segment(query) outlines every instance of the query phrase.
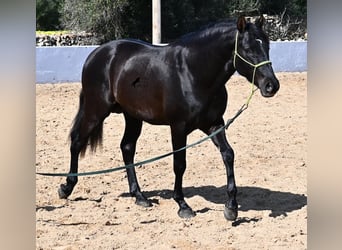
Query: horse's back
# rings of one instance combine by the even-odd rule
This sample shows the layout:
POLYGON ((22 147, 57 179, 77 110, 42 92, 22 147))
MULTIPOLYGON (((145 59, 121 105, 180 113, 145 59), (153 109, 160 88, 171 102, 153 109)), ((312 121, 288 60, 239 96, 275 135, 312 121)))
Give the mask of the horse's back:
MULTIPOLYGON (((120 57, 124 56, 121 51, 122 51, 121 46, 127 46, 131 45, 129 49, 133 49, 130 53, 134 52, 134 47, 136 47, 136 43, 129 40, 115 40, 101 45, 91 52, 84 63, 82 73, 82 77, 99 76, 102 71, 103 74, 107 73, 105 71, 110 64, 114 57, 120 57), (120 53, 117 51, 120 50, 120 53)), ((129 52, 129 50, 126 51, 129 52)))

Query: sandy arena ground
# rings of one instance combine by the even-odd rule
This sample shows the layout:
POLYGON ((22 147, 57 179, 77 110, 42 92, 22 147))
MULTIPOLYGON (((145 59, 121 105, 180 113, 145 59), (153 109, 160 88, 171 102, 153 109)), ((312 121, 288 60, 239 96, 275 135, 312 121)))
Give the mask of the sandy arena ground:
MULTIPOLYGON (((172 198, 174 177, 171 157, 136 168, 142 190, 153 203, 152 208, 143 208, 134 204, 134 199, 128 195, 128 184, 124 170, 101 175, 81 177, 71 196, 66 200, 59 199, 57 192, 59 185, 65 182, 65 177, 52 177, 36 176, 36 249, 49 249, 195 249, 307 249, 307 72, 302 73, 277 73, 281 86, 277 96, 267 99, 262 97, 258 91, 254 96, 249 107, 227 130, 228 139, 235 152, 235 175, 238 188, 239 216, 235 222, 226 221, 223 215, 226 179, 225 170, 220 154, 210 140, 187 151, 187 169, 184 176, 184 191, 188 204, 198 213, 193 219, 180 219, 177 214, 178 206, 172 198)), ((66 84, 41 84, 36 86, 36 170, 42 172, 69 172, 69 146, 68 135, 72 121, 77 111, 80 83, 66 84)), ((123 165, 119 146, 123 131, 123 116, 114 114, 105 119, 103 148, 92 155, 88 154, 80 161, 79 172, 105 169, 123 165)), ((144 124, 142 134, 137 144, 136 162, 171 151, 171 144, 169 127, 144 124)), ((245 101, 250 91, 250 86, 246 80, 239 76, 234 76, 228 81, 229 105, 224 119, 231 118, 245 101)), ((199 131, 195 131, 188 138, 188 143, 194 142, 205 135, 199 131)))

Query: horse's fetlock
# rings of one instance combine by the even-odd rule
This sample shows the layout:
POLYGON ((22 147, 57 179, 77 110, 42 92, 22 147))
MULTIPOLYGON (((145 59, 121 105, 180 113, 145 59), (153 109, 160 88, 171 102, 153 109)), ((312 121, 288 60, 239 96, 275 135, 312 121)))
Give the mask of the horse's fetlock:
POLYGON ((77 184, 78 180, 77 176, 71 176, 67 177, 67 185, 70 186, 75 186, 77 184))

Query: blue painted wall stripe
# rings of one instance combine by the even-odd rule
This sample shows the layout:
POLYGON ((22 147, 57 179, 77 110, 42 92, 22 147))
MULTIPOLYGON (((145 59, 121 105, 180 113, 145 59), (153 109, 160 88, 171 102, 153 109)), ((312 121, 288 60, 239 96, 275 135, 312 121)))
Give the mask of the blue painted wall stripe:
MULTIPOLYGON (((36 83, 43 83, 74 82, 80 82, 81 78, 81 73, 83 64, 90 52, 99 46, 64 46, 62 47, 36 47, 36 83)), ((270 58, 275 72, 298 72, 307 71, 307 41, 301 42, 271 42, 270 47, 270 58)))

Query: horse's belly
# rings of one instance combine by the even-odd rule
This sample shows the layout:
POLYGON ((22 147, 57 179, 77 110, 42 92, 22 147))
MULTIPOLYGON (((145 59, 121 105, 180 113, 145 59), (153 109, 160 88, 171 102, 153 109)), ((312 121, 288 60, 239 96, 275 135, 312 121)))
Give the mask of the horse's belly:
POLYGON ((157 125, 167 124, 167 122, 163 115, 160 111, 150 107, 140 106, 133 107, 131 105, 130 107, 124 108, 124 110, 137 119, 145 121, 152 124, 157 125))
POLYGON ((116 100, 120 105, 124 112, 128 113, 132 116, 140 120, 143 120, 153 124, 166 124, 167 122, 165 118, 163 103, 163 98, 161 94, 146 87, 139 86, 141 87, 128 87, 120 88, 117 94, 116 100))

